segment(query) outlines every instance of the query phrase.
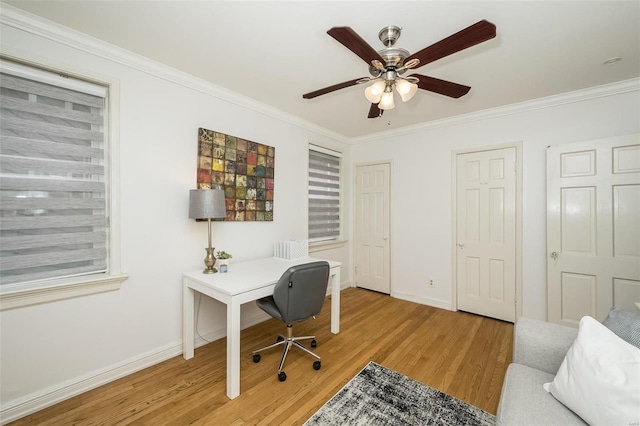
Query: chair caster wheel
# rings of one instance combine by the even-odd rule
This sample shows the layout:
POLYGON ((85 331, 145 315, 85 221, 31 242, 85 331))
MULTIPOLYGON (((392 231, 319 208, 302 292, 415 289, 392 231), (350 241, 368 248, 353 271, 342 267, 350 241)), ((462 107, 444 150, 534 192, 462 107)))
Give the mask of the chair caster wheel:
POLYGON ((280 382, 284 382, 285 381, 287 377, 285 372, 281 372, 278 374, 278 378, 280 382))
POLYGON ((285 339, 281 336, 278 336, 276 341, 277 343, 282 341, 285 339))
POLYGON ((261 358, 261 355, 259 354, 254 354, 253 357, 253 362, 256 363, 260 362, 261 358))
POLYGON ((317 347, 317 343, 315 339, 314 338, 311 342, 311 346, 312 348, 316 348, 317 347))
POLYGON ((320 361, 316 361, 313 363, 313 367, 315 370, 319 370, 321 367, 321 363, 320 361))

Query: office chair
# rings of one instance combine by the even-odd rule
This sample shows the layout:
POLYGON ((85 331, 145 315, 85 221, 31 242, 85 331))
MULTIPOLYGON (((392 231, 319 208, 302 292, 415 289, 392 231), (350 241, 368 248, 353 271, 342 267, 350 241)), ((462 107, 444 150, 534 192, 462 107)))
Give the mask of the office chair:
POLYGON ((288 351, 295 346, 318 359, 313 364, 314 370, 319 370, 321 366, 320 357, 297 341, 311 339, 311 347, 315 348, 317 344, 314 336, 293 337, 293 323, 305 320, 319 314, 325 299, 329 274, 329 264, 325 261, 320 261, 293 266, 283 273, 274 289, 273 295, 259 299, 255 302, 260 308, 274 318, 284 322, 287 326, 287 336, 280 334, 275 344, 253 351, 253 361, 257 363, 261 358, 260 352, 284 344, 283 352, 278 370, 278 377, 281 382, 286 380, 286 373, 282 370, 288 351))

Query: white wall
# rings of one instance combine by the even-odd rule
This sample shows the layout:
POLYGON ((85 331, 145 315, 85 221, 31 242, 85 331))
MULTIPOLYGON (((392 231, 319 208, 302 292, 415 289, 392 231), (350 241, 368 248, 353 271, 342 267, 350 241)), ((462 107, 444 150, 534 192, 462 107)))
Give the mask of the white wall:
MULTIPOLYGON (((584 100, 558 105, 529 109, 519 106, 491 118, 471 117, 467 120, 455 120, 455 124, 425 127, 408 134, 391 134, 366 139, 352 147, 351 153, 353 165, 393 158, 391 199, 392 217, 391 231, 392 247, 392 295, 436 306, 452 306, 452 151, 523 141, 523 249, 522 253, 523 315, 546 320, 546 168, 546 146, 640 132, 640 96, 637 81, 634 90, 615 95, 615 90, 603 97, 574 96, 584 100), (432 289, 427 285, 428 279, 434 279, 435 285, 432 289)), ((559 103, 548 101, 548 105, 559 103)))
MULTIPOLYGON (((226 222, 213 224, 213 246, 233 253, 236 262, 271 255, 274 240, 307 238, 307 175, 308 141, 344 148, 347 165, 349 160, 347 144, 327 132, 279 118, 279 112, 265 113, 266 107, 247 107, 215 96, 216 89, 207 90, 205 83, 196 81, 191 88, 169 80, 174 72, 136 58, 141 70, 72 46, 84 37, 55 28, 71 40, 70 45, 18 29, 3 25, 1 29, 2 51, 57 65, 76 72, 120 80, 120 166, 121 172, 122 270, 130 275, 119 291, 3 311, 0 315, 1 403, 5 422, 10 414, 50 403, 66 392, 92 386, 100 380, 181 353, 182 329, 182 311, 181 272, 203 268, 208 225, 188 219, 188 191, 196 185, 197 129, 203 127, 273 146, 276 150, 274 222, 226 222), (151 75, 149 69, 169 79, 151 75)), ((226 321, 224 306, 211 300, 203 300, 199 320, 200 335, 218 338, 224 334, 226 321)), ((344 261, 343 283, 349 283, 350 277, 348 250, 338 249, 315 254, 344 261)), ((247 304, 242 313, 244 323, 260 317, 261 312, 252 304, 247 304)), ((175 72, 183 82, 192 78, 175 72)))
MULTIPOLYGON (((79 36, 62 29, 49 29, 41 36, 3 25, 1 31, 2 52, 22 53, 26 57, 64 66, 81 73, 120 80, 120 114, 122 254, 123 270, 131 276, 118 291, 0 312, 0 410, 4 415, 27 411, 50 403, 61 397, 169 356, 181 353, 181 272, 202 268, 207 225, 187 219, 188 190, 195 186, 197 127, 204 127, 276 147, 275 220, 271 223, 217 223, 213 225, 214 246, 232 253, 237 261, 271 255, 273 240, 306 236, 306 175, 307 142, 311 141, 344 150, 346 236, 351 237, 352 207, 352 174, 354 164, 392 159, 392 230, 393 262, 392 289, 395 295, 437 306, 451 304, 451 152, 459 149, 521 141, 524 148, 524 214, 523 249, 524 315, 546 318, 545 235, 545 146, 640 131, 638 91, 445 126, 429 126, 415 132, 370 138, 350 147, 340 137, 259 106, 241 102, 205 88, 203 83, 182 84, 190 78, 158 67, 158 76, 148 72, 157 68, 144 61, 116 60, 90 47, 94 41, 76 45, 79 36), (435 280, 435 289, 426 287, 427 279, 435 280)), ((199 333, 214 338, 224 334, 225 314, 218 303, 204 299, 199 318, 199 333)), ((343 261, 342 284, 352 282, 351 244, 342 247, 314 252, 314 256, 343 261)), ((249 323, 260 315, 258 310, 247 304, 242 320, 249 323)), ((39 34, 40 23, 33 28, 39 34)))

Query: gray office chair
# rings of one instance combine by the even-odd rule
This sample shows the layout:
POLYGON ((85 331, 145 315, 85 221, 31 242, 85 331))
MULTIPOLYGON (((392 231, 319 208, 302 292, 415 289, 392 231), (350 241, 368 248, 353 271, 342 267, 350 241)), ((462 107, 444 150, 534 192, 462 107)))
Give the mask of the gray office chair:
POLYGON ((261 358, 260 352, 284 344, 283 354, 278 369, 278 377, 281 382, 286 380, 286 373, 282 371, 286 356, 291 347, 296 346, 318 359, 313 364, 314 370, 319 370, 321 366, 320 357, 297 341, 311 339, 311 347, 315 348, 317 344, 314 336, 293 337, 293 323, 305 320, 319 314, 325 299, 329 274, 329 264, 325 261, 319 261, 290 267, 280 278, 274 289, 273 295, 256 300, 257 306, 274 318, 284 322, 287 326, 287 333, 286 337, 280 334, 275 344, 253 351, 253 361, 257 363, 261 358))

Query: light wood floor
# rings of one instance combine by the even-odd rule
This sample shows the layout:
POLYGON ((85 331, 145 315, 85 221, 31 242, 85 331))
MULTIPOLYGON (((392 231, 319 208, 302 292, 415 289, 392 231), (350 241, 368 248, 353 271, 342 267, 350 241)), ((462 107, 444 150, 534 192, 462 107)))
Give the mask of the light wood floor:
POLYGON ((16 421, 11 425, 125 425, 129 424, 172 425, 245 425, 249 424, 300 425, 341 388, 371 360, 495 414, 506 368, 511 361, 513 324, 461 312, 452 312, 396 299, 366 290, 352 288, 341 292, 341 333, 334 335, 329 332, 330 312, 330 298, 326 301, 323 311, 316 321, 310 320, 294 325, 294 335, 316 334, 318 342, 317 353, 322 356, 322 369, 316 372, 312 367, 313 358, 296 349, 289 353, 285 367, 288 378, 285 382, 278 382, 276 372, 281 353, 280 348, 264 352, 260 364, 252 363, 251 351, 274 341, 276 335, 284 331, 284 325, 272 319, 243 331, 241 338, 241 396, 231 401, 225 393, 226 380, 225 365, 226 340, 222 339, 196 349, 194 358, 188 361, 179 356, 16 421))

